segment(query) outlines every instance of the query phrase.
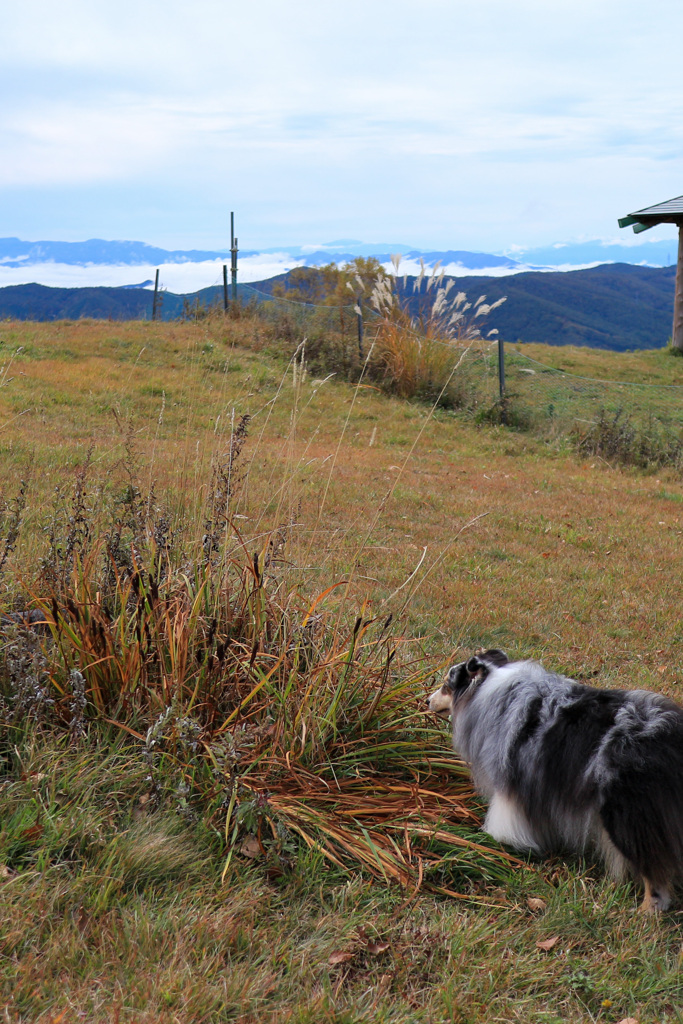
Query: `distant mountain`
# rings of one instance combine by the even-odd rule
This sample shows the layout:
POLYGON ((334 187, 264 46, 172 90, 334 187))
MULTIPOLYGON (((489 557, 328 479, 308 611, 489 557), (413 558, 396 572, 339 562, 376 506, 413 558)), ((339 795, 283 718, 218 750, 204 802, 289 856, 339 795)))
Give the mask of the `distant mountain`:
MULTIPOLYGON (((367 253, 389 268, 395 255, 401 255, 401 261, 404 266, 422 261, 427 269, 431 270, 437 263, 445 267, 456 265, 469 270, 503 268, 509 271, 516 271, 524 269, 523 265, 508 256, 457 250, 435 251, 428 252, 415 249, 405 249, 400 252, 396 249, 377 249, 367 253)), ((303 265, 312 267, 328 265, 332 262, 339 264, 350 262, 360 254, 356 251, 345 251, 332 252, 328 250, 319 249, 301 256, 299 260, 303 265)), ((398 273, 404 273, 400 264, 398 273)))
POLYGON ((531 272, 505 277, 457 277, 457 287, 466 292, 471 301, 485 293, 487 303, 506 296, 506 302, 492 313, 488 326, 497 328, 505 341, 539 342, 554 345, 576 345, 616 350, 659 348, 665 346, 672 330, 676 267, 653 268, 619 264, 609 264, 587 269, 563 273, 531 272))
MULTIPOLYGON (((161 266, 169 264, 195 263, 230 259, 230 250, 168 250, 135 241, 112 241, 93 239, 81 242, 42 241, 28 242, 15 238, 0 238, 0 266, 15 269, 49 263, 58 263, 67 266, 161 266)), ((508 256, 465 251, 426 252, 400 244, 393 246, 384 243, 377 245, 341 241, 317 247, 294 246, 262 250, 240 250, 240 259, 254 258, 260 255, 280 255, 302 265, 314 266, 351 261, 357 256, 374 256, 384 263, 390 263, 393 254, 401 253, 406 260, 418 260, 422 257, 429 267, 440 260, 443 264, 455 263, 471 269, 502 267, 514 269, 522 265, 508 256)))
POLYGON ((56 288, 35 284, 0 287, 0 318, 43 321, 89 317, 100 319, 145 319, 151 316, 153 295, 147 289, 131 288, 56 288))
MULTIPOLYGON (((654 268, 615 264, 566 273, 528 272, 506 277, 458 275, 455 279, 458 289, 467 292, 471 302, 484 293, 490 302, 507 295, 507 301, 493 313, 486 328, 497 328, 506 341, 539 342, 555 345, 571 344, 618 350, 664 347, 670 335, 675 281, 675 268, 654 268)), ((147 318, 151 315, 152 293, 141 288, 54 288, 32 284, 0 288, 0 318, 31 320, 75 319, 81 317, 124 319, 147 318)), ((213 287, 186 295, 163 292, 162 317, 167 320, 181 316, 185 305, 199 302, 207 305, 222 302, 222 289, 213 287)), ((260 282, 253 288, 247 285, 239 286, 239 293, 246 301, 258 294, 268 295, 276 282, 276 278, 260 282)), ((405 292, 406 300, 414 305, 418 302, 412 291, 413 279, 409 278, 405 292)))
POLYGON ((168 263, 198 262, 229 257, 229 250, 220 251, 188 250, 167 250, 134 241, 111 241, 96 239, 79 242, 45 241, 28 242, 15 238, 0 238, 0 264, 9 267, 21 267, 48 262, 60 263, 68 265, 147 265, 151 266, 168 263))
POLYGON ((336 255, 340 253, 350 253, 354 256, 376 256, 381 253, 397 253, 404 254, 413 251, 415 247, 402 243, 365 243, 352 239, 338 239, 333 241, 312 246, 283 246, 278 249, 261 250, 265 252, 280 252, 284 251, 304 256, 313 251, 327 254, 328 258, 332 255, 336 255))
POLYGON ((510 252, 510 255, 519 262, 537 267, 554 267, 569 266, 575 268, 591 264, 612 262, 654 266, 669 266, 675 264, 677 259, 677 240, 661 241, 640 241, 635 244, 627 244, 634 236, 630 234, 625 234, 623 244, 602 242, 597 240, 580 243, 558 243, 554 245, 510 252))

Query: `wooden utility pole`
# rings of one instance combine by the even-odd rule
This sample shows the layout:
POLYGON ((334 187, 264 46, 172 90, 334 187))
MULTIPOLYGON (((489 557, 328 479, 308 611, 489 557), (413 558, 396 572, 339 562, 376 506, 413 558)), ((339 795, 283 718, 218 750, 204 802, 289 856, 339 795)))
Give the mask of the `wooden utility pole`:
POLYGON ((656 225, 666 223, 678 226, 679 238, 672 332, 672 343, 673 347, 683 353, 683 195, 673 199, 632 213, 618 221, 620 227, 633 226, 634 233, 640 233, 656 225))
POLYGON ((231 267, 232 289, 232 301, 236 303, 237 297, 237 258, 238 250, 237 243, 238 241, 234 234, 234 212, 231 212, 231 267))
POLYGON ((158 305, 159 283, 159 269, 157 268, 156 270, 154 292, 152 314, 152 320, 156 320, 158 313, 158 305))

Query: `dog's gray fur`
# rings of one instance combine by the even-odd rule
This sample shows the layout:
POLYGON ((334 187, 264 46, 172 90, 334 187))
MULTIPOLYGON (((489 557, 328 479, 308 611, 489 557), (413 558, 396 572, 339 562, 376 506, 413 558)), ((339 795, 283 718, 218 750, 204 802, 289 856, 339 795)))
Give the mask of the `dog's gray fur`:
POLYGON ((631 872, 643 877, 646 885, 645 909, 663 909, 668 906, 670 887, 683 868, 683 710, 662 696, 644 691, 598 690, 549 671, 534 661, 508 663, 501 651, 488 651, 451 668, 442 688, 430 697, 431 710, 452 715, 454 747, 471 766, 476 789, 491 800, 484 827, 494 838, 520 849, 541 853, 564 849, 579 853, 595 847, 616 877, 631 872))

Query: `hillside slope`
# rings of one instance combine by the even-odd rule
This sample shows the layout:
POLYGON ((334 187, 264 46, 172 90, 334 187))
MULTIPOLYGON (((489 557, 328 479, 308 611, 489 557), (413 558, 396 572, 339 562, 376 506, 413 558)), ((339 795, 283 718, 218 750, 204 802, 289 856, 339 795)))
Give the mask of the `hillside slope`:
POLYGON ((507 302, 495 312, 495 325, 507 341, 535 342, 556 345, 572 344, 617 350, 663 347, 670 337, 675 283, 675 268, 650 268, 614 263, 589 269, 564 273, 531 272, 502 278, 460 278, 458 283, 470 298, 485 293, 489 302, 507 295, 507 302))

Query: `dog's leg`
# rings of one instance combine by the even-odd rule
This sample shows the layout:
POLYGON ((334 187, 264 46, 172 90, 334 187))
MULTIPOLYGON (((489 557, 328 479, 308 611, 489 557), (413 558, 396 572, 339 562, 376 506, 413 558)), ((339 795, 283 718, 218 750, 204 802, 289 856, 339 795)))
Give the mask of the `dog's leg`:
POLYGON ((617 881, 622 881, 634 872, 624 855, 619 851, 610 838, 606 830, 600 825, 597 838, 597 845, 598 849, 602 855, 609 874, 617 881))
POLYGON ((640 911, 644 913, 649 914, 667 910, 671 903, 671 897, 669 889, 665 886, 652 883, 649 879, 644 878, 645 893, 643 901, 640 907, 640 911))
POLYGON ((491 797, 489 807, 484 824, 484 830, 499 842, 507 844, 517 849, 540 853, 540 847, 522 810, 514 800, 500 791, 495 791, 491 797))

